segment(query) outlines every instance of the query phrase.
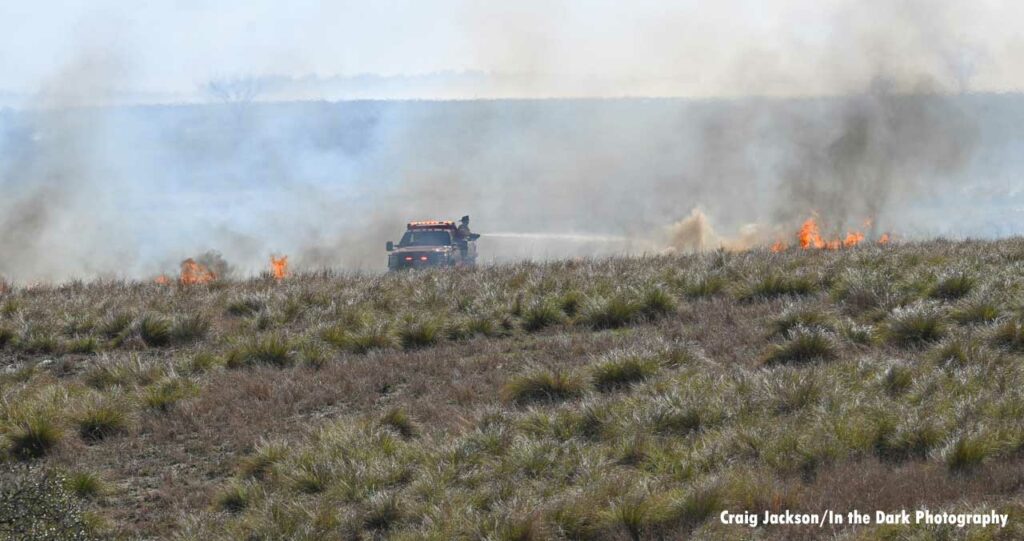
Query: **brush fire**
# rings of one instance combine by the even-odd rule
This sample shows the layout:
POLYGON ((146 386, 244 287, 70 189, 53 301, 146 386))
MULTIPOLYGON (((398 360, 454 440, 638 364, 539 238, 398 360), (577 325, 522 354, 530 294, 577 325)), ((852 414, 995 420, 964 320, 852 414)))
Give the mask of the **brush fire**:
MULTIPOLYGON (((768 246, 773 253, 783 252, 794 246, 804 250, 836 250, 856 247, 867 241, 868 235, 859 230, 849 230, 844 234, 837 234, 833 236, 823 234, 816 214, 805 220, 796 231, 794 245, 786 239, 793 238, 779 226, 769 226, 761 224, 749 224, 740 229, 739 234, 732 236, 723 236, 716 233, 706 215, 698 209, 694 209, 689 216, 670 227, 668 233, 668 251, 698 252, 710 249, 723 249, 731 251, 742 251, 768 246)), ((890 234, 885 232, 877 240, 877 244, 884 245, 890 242, 890 234)), ((870 229, 873 222, 869 219, 862 224, 864 229, 870 229)))
POLYGON ((179 282, 183 285, 191 285, 206 284, 214 281, 218 279, 218 275, 208 267, 198 262, 191 258, 181 262, 181 272, 179 278, 179 282))
POLYGON ((288 256, 285 255, 280 257, 270 256, 271 269, 271 273, 276 280, 281 281, 289 276, 288 263, 288 256))
MULTIPOLYGON (((189 258, 181 262, 180 268, 180 272, 177 282, 184 286, 210 283, 218 279, 218 275, 208 267, 192 258, 189 258)), ((170 285, 175 281, 164 273, 154 279, 154 282, 159 285, 170 285)))
MULTIPOLYGON (((835 250, 855 248, 868 241, 868 235, 859 230, 848 230, 845 234, 825 235, 816 214, 803 221, 795 234, 795 243, 790 244, 778 226, 763 226, 754 224, 743 227, 736 237, 719 236, 712 228, 708 219, 700 210, 694 209, 690 216, 673 225, 669 230, 668 251, 698 252, 710 249, 725 249, 731 251, 743 251, 768 246, 771 252, 778 253, 794 248, 805 250, 835 250), (777 238, 773 243, 769 239, 773 236, 777 238)), ((194 258, 188 258, 181 263, 179 276, 176 280, 164 273, 155 278, 154 282, 161 285, 170 285, 175 282, 185 286, 207 284, 227 277, 215 269, 228 268, 227 263, 217 254, 208 253, 194 258), (201 261, 213 261, 207 265, 201 261)), ((629 240, 633 237, 618 237, 591 235, 524 234, 520 233, 494 233, 494 237, 581 239, 592 242, 629 240)), ((271 255, 269 259, 269 276, 279 282, 291 277, 288 255, 271 255)), ((891 234, 885 231, 875 241, 879 246, 891 243, 891 234)), ((650 242, 648 248, 662 250, 654 242, 650 242)), ((869 219, 864 222, 864 228, 870 228, 873 222, 869 219)))
MULTIPOLYGON (((206 284, 224 278, 208 266, 191 257, 181 262, 179 275, 177 282, 184 286, 206 284)), ((270 260, 270 274, 276 281, 281 281, 290 276, 288 256, 284 255, 279 257, 271 255, 270 260)), ((154 279, 154 283, 161 285, 171 285, 175 280, 165 274, 161 274, 154 279)))
MULTIPOLYGON (((844 237, 827 238, 822 236, 816 217, 811 217, 804 221, 797 233, 797 245, 804 250, 812 249, 835 250, 843 248, 852 248, 861 244, 866 239, 866 235, 860 231, 848 231, 844 237)), ((778 240, 771 247, 771 251, 777 253, 788 249, 788 245, 783 240, 778 240)), ((881 245, 887 244, 890 238, 889 233, 883 233, 876 242, 881 245)), ((865 227, 869 227, 872 223, 870 219, 865 222, 865 227)))
MULTIPOLYGON (((859 231, 849 231, 844 238, 837 237, 830 239, 823 238, 815 217, 810 217, 802 225, 797 235, 799 243, 800 249, 819 249, 836 250, 842 248, 852 248, 862 243, 866 239, 865 234, 859 231)), ((883 245, 888 242, 888 233, 884 233, 878 242, 883 245)), ((871 221, 870 219, 865 222, 866 227, 870 227, 871 221)))

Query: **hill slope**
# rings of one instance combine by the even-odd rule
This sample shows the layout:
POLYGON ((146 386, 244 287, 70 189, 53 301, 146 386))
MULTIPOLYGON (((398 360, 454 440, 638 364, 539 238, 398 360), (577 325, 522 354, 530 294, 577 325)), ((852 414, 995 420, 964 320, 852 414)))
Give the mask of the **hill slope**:
POLYGON ((1024 240, 932 242, 836 251, 753 252, 515 264, 463 272, 442 270, 381 276, 309 274, 277 282, 270 278, 185 287, 140 283, 73 283, 54 288, 18 289, 0 294, 0 443, 4 479, 42 480, 44 471, 63 471, 85 510, 62 517, 95 532, 127 537, 244 538, 329 538, 648 539, 692 536, 711 539, 890 538, 911 532, 878 528, 759 527, 721 525, 720 510, 866 511, 928 508, 967 511, 995 508, 1010 513, 1010 531, 918 527, 923 539, 997 534, 1008 540, 1024 534, 1024 363, 1024 296, 1024 240))

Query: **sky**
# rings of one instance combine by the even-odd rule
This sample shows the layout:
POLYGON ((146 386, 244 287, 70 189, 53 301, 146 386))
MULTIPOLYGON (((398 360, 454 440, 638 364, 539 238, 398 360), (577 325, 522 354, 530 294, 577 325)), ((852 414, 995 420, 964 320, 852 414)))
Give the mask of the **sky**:
MULTIPOLYGON (((760 94, 828 94, 846 91, 852 85, 867 85, 881 68, 899 71, 904 61, 923 66, 918 72, 959 90, 1008 91, 1024 89, 1024 70, 1015 69, 1024 52, 1024 3, 998 0, 949 1, 941 0, 730 0, 711 2, 696 0, 521 0, 511 1, 437 0, 309 1, 247 0, 126 2, 122 0, 6 0, 0 4, 0 92, 17 94, 59 93, 82 83, 68 83, 67 73, 92 75, 83 91, 111 93, 141 92, 188 95, 198 93, 209 80, 273 75, 331 77, 367 74, 402 76, 466 71, 527 76, 533 81, 506 92, 557 96, 574 94, 708 96, 760 94)), ((459 86, 447 98, 471 91, 459 86)))

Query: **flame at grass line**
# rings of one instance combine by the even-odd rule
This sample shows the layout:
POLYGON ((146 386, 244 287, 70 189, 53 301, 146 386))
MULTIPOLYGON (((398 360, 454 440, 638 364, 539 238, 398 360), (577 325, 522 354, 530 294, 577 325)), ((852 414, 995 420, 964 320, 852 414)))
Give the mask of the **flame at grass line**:
MULTIPOLYGON (((798 243, 801 249, 817 249, 836 250, 842 248, 851 248, 859 245, 866 239, 865 234, 859 231, 849 231, 844 238, 827 239, 822 236, 816 219, 812 216, 802 224, 797 234, 798 243)), ((772 247, 772 252, 780 252, 788 248, 782 240, 775 243, 772 247)), ((887 244, 890 240, 890 234, 884 232, 878 240, 878 244, 887 244)), ((870 227, 873 221, 869 218, 864 222, 865 227, 870 227)))
MULTIPOLYGON (((699 209, 693 209, 689 216, 670 226, 667 231, 667 251, 696 252, 707 250, 723 249, 731 251, 740 251, 768 246, 773 253, 785 251, 790 247, 785 238, 790 235, 777 226, 768 226, 757 224, 747 224, 740 229, 738 234, 730 237, 717 234, 710 224, 710 219, 699 209)), ((829 238, 823 236, 816 216, 812 216, 802 223, 796 234, 797 245, 802 249, 812 249, 835 250, 855 247, 863 243, 867 238, 865 234, 858 230, 847 231, 846 235, 829 238)), ((889 233, 884 233, 876 242, 883 245, 889 243, 891 238, 889 233)), ((873 220, 869 219, 864 222, 864 228, 870 228, 873 220)))
POLYGON ((204 265, 195 261, 194 259, 190 258, 181 263, 181 273, 178 281, 183 285, 193 285, 210 283, 218 278, 217 274, 204 265))
POLYGON ((272 256, 270 257, 271 271, 274 278, 279 281, 289 277, 288 262, 288 256, 286 255, 279 258, 272 256))
MULTIPOLYGON (((181 285, 194 285, 210 283, 218 279, 217 273, 192 258, 188 258, 181 263, 178 281, 181 285)), ((154 279, 154 283, 161 285, 170 285, 173 281, 170 277, 165 274, 161 274, 154 279)))
MULTIPOLYGON (((486 237, 518 239, 575 241, 580 242, 630 243, 645 250, 676 252, 696 252, 721 249, 732 251, 742 251, 768 246, 773 253, 783 252, 791 247, 781 238, 786 236, 780 227, 749 224, 741 227, 737 235, 730 237, 718 235, 711 226, 708 218, 700 209, 694 208, 688 216, 664 230, 665 237, 644 237, 567 233, 525 233, 513 232, 487 233, 486 237)), ((803 250, 816 249, 833 250, 856 247, 865 241, 866 235, 860 231, 849 231, 844 237, 824 238, 815 215, 803 222, 796 234, 797 245, 803 250)), ((192 285, 209 283, 220 278, 217 273, 207 266, 190 257, 181 263, 181 272, 178 280, 181 285, 192 285)), ((270 274, 280 282, 290 276, 288 257, 270 255, 270 274)), ((174 280, 163 273, 153 281, 161 285, 170 285, 174 280)), ((885 232, 877 240, 878 245, 887 245, 892 241, 890 233, 885 232)), ((870 227, 872 222, 870 218, 864 222, 865 227, 870 227)), ((4 286, 0 282, 0 293, 4 286)))
POLYGON ((863 241, 865 237, 863 233, 857 232, 849 232, 843 242, 843 246, 849 248, 857 245, 863 241))

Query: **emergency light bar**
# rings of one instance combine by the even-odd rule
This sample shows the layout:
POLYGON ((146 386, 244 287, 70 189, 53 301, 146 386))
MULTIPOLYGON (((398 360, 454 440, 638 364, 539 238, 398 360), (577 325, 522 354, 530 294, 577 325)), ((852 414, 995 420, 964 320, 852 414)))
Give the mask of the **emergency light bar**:
POLYGON ((448 220, 444 221, 438 220, 428 220, 424 221, 412 221, 407 224, 407 229, 411 230, 416 229, 434 229, 438 228, 445 229, 455 229, 455 222, 448 220))

